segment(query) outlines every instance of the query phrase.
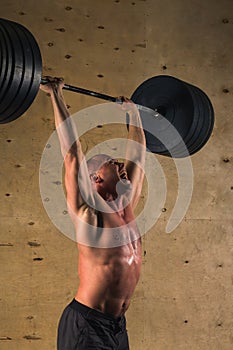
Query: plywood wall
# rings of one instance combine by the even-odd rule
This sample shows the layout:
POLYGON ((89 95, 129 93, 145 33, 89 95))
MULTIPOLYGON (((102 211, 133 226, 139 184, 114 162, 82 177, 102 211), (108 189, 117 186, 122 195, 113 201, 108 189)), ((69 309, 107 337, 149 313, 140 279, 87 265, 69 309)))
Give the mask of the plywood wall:
MULTIPOLYGON (((233 171, 232 121, 233 107, 232 99, 233 93, 233 2, 229 0, 193 0, 188 2, 184 0, 127 0, 11 1, 1 0, 1 17, 16 21, 28 27, 38 41, 43 58, 43 74, 63 76, 68 83, 116 96, 120 94, 130 96, 137 86, 146 79, 159 74, 172 75, 202 88, 209 96, 214 106, 216 119, 213 133, 207 145, 191 158, 194 175, 194 187, 191 203, 180 225, 168 235, 165 230, 177 197, 177 172, 172 159, 156 156, 165 174, 167 185, 166 201, 162 207, 159 219, 143 237, 143 266, 141 278, 127 315, 131 350, 229 350, 233 348, 233 237, 232 233, 233 171)), ((57 322, 64 307, 73 297, 78 285, 76 244, 57 229, 46 214, 40 194, 39 181, 39 168, 42 152, 54 128, 50 99, 40 91, 33 104, 20 119, 0 127, 1 173, 0 192, 0 257, 1 261, 0 308, 0 350, 55 349, 57 322)), ((66 100, 72 113, 100 102, 93 98, 65 92, 66 100)), ((107 129, 95 128, 91 136, 85 136, 82 141, 86 150, 99 143, 107 129)), ((142 196, 141 207, 146 202, 142 196)))

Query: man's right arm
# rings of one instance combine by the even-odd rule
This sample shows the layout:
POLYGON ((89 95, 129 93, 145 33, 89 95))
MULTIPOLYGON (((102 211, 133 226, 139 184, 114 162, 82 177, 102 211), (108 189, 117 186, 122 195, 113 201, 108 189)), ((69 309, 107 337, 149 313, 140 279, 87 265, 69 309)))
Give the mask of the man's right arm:
POLYGON ((56 128, 60 144, 61 152, 64 158, 65 176, 65 186, 67 194, 67 203, 69 212, 72 219, 74 221, 80 209, 87 203, 94 207, 94 199, 93 192, 84 154, 83 154, 81 145, 76 128, 73 121, 68 112, 62 90, 63 84, 63 80, 56 78, 49 78, 49 83, 41 86, 41 90, 50 93, 54 112, 56 128), (80 187, 82 188, 85 199, 81 196, 80 187))

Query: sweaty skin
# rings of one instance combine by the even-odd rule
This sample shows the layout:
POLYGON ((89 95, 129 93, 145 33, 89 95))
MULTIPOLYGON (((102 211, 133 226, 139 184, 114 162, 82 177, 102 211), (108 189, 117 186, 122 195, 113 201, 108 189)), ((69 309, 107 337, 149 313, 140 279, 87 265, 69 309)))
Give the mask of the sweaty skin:
POLYGON ((62 152, 64 158, 65 176, 65 184, 67 195, 67 202, 70 216, 76 228, 77 236, 80 232, 85 236, 92 235, 107 236, 110 228, 116 229, 120 237, 128 238, 124 245, 110 248, 98 248, 78 243, 78 265, 79 285, 75 299, 86 306, 117 317, 122 316, 129 307, 130 301, 140 276, 141 262, 141 239, 135 222, 134 211, 140 197, 144 174, 143 170, 145 158, 145 138, 137 108, 130 100, 125 99, 121 107, 129 116, 128 144, 126 150, 126 163, 103 156, 98 158, 100 165, 90 177, 87 166, 82 167, 80 163, 85 160, 75 127, 70 121, 63 126, 62 122, 69 117, 62 91, 63 79, 47 77, 50 82, 45 85, 41 85, 41 90, 50 93, 55 117, 55 122, 62 152), (127 193, 117 193, 117 184, 124 180, 131 185, 130 202, 127 193), (79 186, 81 186, 83 191, 94 207, 103 208, 103 210, 94 210, 83 198, 79 186), (69 150, 68 144, 71 138, 77 140, 69 150), (136 141, 140 147, 132 146, 131 140, 136 141), (93 229, 89 233, 88 226, 81 222, 91 225, 93 229), (100 217, 101 219, 101 230, 97 230, 100 217), (115 209, 110 213, 108 208, 115 209), (81 181, 77 181, 79 174, 81 181))

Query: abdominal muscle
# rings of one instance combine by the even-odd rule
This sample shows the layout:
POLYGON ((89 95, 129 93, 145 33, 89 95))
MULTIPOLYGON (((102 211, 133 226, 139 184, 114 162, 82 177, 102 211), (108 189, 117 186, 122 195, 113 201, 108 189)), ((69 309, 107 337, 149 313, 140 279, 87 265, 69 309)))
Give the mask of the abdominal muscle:
POLYGON ((78 244, 79 254, 78 270, 80 282, 78 290, 75 299, 81 303, 107 314, 110 314, 116 317, 123 315, 129 306, 132 295, 139 279, 141 264, 141 241, 140 238, 123 246, 111 248, 95 248, 78 244))

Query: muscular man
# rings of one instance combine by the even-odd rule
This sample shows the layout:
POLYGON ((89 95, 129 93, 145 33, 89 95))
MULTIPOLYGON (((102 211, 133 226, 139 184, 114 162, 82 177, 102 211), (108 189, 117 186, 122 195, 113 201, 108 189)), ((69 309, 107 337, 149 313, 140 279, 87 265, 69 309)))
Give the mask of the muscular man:
POLYGON ((141 263, 141 239, 135 222, 134 211, 139 199, 142 187, 144 174, 143 168, 145 157, 145 138, 137 108, 132 101, 125 99, 121 107, 129 116, 128 140, 126 150, 125 163, 103 154, 95 156, 86 162, 76 130, 67 110, 62 92, 63 82, 60 78, 48 78, 49 82, 41 86, 42 90, 50 94, 54 111, 56 127, 64 160, 65 174, 65 183, 69 213, 76 229, 77 237, 81 234, 92 241, 93 237, 100 242, 103 237, 105 244, 105 248, 78 243, 78 273, 80 281, 77 293, 72 301, 64 310, 59 323, 58 332, 58 350, 73 350, 104 349, 125 350, 129 349, 128 339, 126 327, 125 313, 129 306, 132 295, 139 279, 141 263), (114 238, 117 234, 122 244, 112 244, 114 238))

